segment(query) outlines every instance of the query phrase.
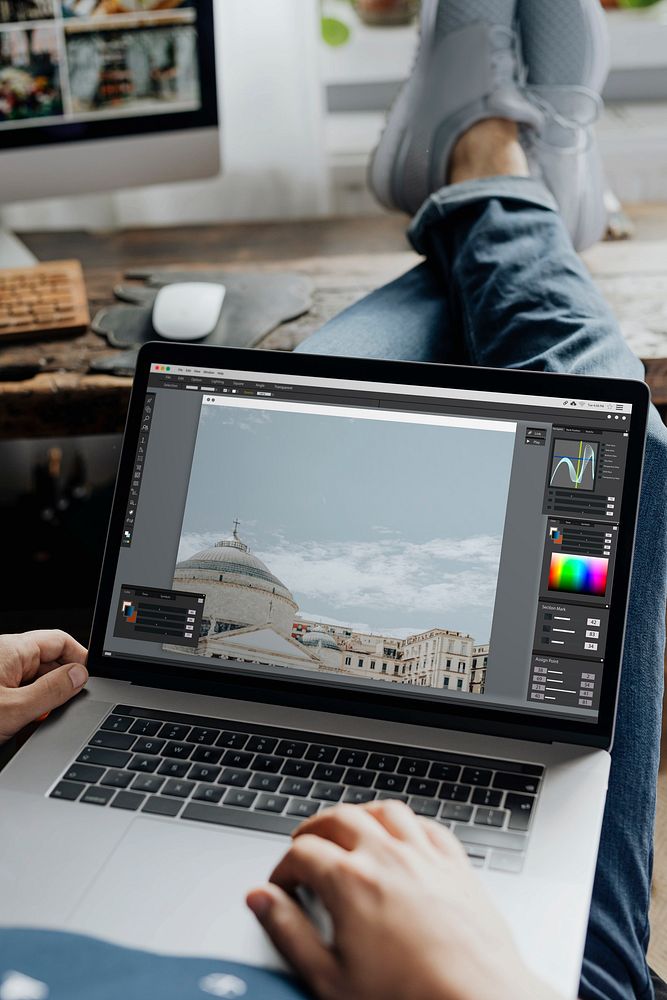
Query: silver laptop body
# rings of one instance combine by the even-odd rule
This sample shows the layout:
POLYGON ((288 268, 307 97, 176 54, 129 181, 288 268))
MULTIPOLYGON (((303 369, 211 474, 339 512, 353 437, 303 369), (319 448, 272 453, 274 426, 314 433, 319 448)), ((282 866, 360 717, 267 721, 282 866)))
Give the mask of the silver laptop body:
POLYGON ((150 344, 139 354, 90 645, 90 681, 85 692, 47 720, 0 774, 0 918, 1 924, 75 930, 133 947, 280 967, 280 960, 243 904, 246 891, 265 880, 301 818, 335 802, 399 796, 458 835, 495 903, 509 921, 526 961, 561 994, 576 997, 607 785, 648 404, 644 385, 619 380, 150 344))

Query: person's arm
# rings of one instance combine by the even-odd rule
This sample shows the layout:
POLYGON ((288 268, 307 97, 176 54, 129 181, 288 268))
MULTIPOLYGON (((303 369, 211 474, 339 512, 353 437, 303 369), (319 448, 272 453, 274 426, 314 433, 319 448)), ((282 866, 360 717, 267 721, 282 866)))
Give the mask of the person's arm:
POLYGON ((65 632, 58 630, 38 630, 20 634, 0 636, 0 745, 14 736, 27 725, 68 701, 82 689, 89 677, 85 665, 87 651, 83 646, 65 632))
POLYGON ((420 819, 402 802, 388 801, 359 806, 345 805, 325 810, 299 826, 290 849, 271 875, 270 883, 249 893, 247 902, 281 953, 320 1000, 376 1000, 380 997, 402 1000, 555 1000, 556 995, 527 969, 517 951, 510 932, 475 875, 460 844, 448 830, 431 821, 420 819), (297 886, 308 886, 320 899, 332 918, 335 939, 329 948, 292 896, 297 886))

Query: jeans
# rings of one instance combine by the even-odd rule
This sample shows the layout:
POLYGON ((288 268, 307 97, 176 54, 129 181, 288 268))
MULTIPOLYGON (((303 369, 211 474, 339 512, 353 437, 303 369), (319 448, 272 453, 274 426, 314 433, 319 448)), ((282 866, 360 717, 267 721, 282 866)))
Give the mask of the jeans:
MULTIPOLYGON (((503 176, 443 188, 425 202, 409 228, 409 237, 426 262, 342 312, 298 348, 301 352, 643 378, 643 367, 626 345, 613 317, 574 250, 551 197, 537 181, 503 176)), ((630 596, 619 704, 608 794, 595 879, 580 986, 581 1000, 649 1000, 653 995, 646 959, 657 775, 661 731, 665 606, 667 595, 667 432, 655 410, 651 410, 630 596)))

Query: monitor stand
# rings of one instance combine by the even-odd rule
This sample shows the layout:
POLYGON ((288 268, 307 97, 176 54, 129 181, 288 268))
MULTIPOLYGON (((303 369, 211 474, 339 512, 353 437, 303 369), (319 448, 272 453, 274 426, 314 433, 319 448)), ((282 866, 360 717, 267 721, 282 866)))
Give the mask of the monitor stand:
POLYGON ((37 259, 22 241, 9 230, 0 227, 0 268, 14 268, 31 266, 37 263, 37 259))

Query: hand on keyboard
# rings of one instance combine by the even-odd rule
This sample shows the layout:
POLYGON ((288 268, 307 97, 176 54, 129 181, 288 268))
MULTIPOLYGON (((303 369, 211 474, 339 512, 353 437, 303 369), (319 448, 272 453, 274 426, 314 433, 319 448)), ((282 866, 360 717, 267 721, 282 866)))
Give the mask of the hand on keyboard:
POLYGON ((307 819, 296 831, 292 845, 271 876, 270 884, 249 893, 248 903, 277 947, 319 998, 330 1000, 376 1000, 379 996, 399 1000, 488 1000, 506 996, 518 1000, 555 1000, 555 995, 525 968, 504 922, 492 905, 457 839, 445 828, 418 816, 402 802, 388 801, 334 807, 307 819), (327 946, 292 894, 303 885, 320 900, 332 919, 334 948, 327 946))

